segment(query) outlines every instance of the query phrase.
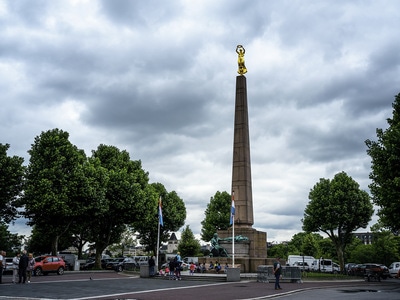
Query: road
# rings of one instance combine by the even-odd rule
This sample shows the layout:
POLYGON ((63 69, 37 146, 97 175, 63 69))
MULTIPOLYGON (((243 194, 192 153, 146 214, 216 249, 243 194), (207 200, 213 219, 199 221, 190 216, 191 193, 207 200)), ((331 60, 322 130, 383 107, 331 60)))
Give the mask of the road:
POLYGON ((108 300, 127 299, 148 300, 153 299, 174 300, 178 299, 205 300, 230 300, 235 299, 239 300, 279 298, 284 299, 318 299, 331 300, 347 298, 356 300, 381 299, 389 300, 400 299, 400 279, 390 279, 380 282, 365 282, 361 280, 351 281, 335 281, 292 283, 281 283, 283 290, 275 291, 273 283, 259 283, 254 281, 222 282, 187 280, 178 281, 147 278, 142 278, 132 275, 127 275, 114 272, 88 272, 67 272, 62 276, 51 274, 32 278, 32 282, 28 284, 11 284, 11 276, 3 276, 3 282, 0 286, 0 300, 5 299, 21 300, 54 299, 87 300, 91 299, 108 300))

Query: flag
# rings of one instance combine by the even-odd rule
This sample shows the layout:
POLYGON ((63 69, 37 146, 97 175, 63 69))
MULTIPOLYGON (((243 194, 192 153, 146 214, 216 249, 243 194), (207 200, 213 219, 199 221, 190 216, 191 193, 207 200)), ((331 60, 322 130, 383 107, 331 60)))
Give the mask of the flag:
POLYGON ((160 195, 159 202, 159 223, 162 227, 163 226, 163 222, 162 209, 162 204, 161 197, 160 195))
POLYGON ((231 207, 230 220, 230 224, 231 226, 234 222, 235 209, 234 196, 234 192, 232 192, 232 202, 231 207))

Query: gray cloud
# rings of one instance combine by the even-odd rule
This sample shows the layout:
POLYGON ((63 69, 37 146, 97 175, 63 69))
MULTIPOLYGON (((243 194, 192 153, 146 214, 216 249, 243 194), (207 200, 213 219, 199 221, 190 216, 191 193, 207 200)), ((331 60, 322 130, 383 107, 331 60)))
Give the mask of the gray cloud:
POLYGON ((398 42, 400 20, 396 14, 400 6, 392 1, 366 2, 331 1, 318 3, 299 1, 236 1, 174 1, 163 4, 158 1, 42 1, 33 5, 28 1, 9 1, 0 8, 0 72, 1 80, 0 142, 11 144, 10 153, 28 158, 27 153, 35 137, 43 131, 58 127, 70 133, 71 141, 88 154, 101 143, 110 144, 129 151, 132 159, 140 159, 151 180, 165 184, 168 190, 176 190, 184 200, 188 209, 187 224, 199 235, 206 205, 216 191, 230 191, 236 67, 236 44, 243 44, 246 49, 247 76, 255 216, 255 228, 267 231, 270 240, 286 240, 301 229, 301 220, 310 189, 321 177, 332 178, 337 172, 346 171, 366 190, 369 183, 370 159, 366 154, 365 139, 375 139, 375 128, 386 128, 386 118, 391 117, 393 97, 399 92, 400 54, 398 42))

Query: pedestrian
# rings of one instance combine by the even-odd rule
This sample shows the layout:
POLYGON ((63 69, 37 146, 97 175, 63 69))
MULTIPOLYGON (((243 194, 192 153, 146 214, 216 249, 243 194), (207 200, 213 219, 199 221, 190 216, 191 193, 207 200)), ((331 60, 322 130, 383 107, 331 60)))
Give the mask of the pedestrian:
POLYGON ((175 264, 174 259, 170 259, 169 264, 169 271, 170 269, 169 275, 169 279, 173 279, 171 280, 175 279, 174 276, 175 268, 175 264))
POLYGON ((215 271, 219 274, 220 269, 221 271, 221 266, 219 262, 217 261, 215 265, 215 271))
POLYGON ((31 253, 30 252, 28 256, 29 260, 28 265, 26 273, 27 273, 27 280, 29 284, 31 280, 32 271, 33 273, 35 263, 35 259, 33 258, 33 254, 31 253))
POLYGON ((21 283, 25 284, 26 283, 27 275, 27 268, 29 263, 29 259, 27 255, 27 251, 25 250, 23 250, 23 252, 20 258, 19 263, 19 282, 17 283, 21 283))
POLYGON ((226 263, 224 269, 224 271, 226 274, 229 267, 228 263, 226 263))
POLYGON ((205 273, 206 271, 206 267, 205 263, 202 263, 200 267, 201 273, 205 273))
POLYGON ((153 255, 152 258, 151 256, 148 262, 149 264, 149 272, 150 277, 154 277, 155 275, 155 260, 153 255))
POLYGON ((275 290, 279 290, 283 288, 280 287, 280 283, 281 269, 280 257, 277 257, 276 261, 273 266, 273 273, 275 276, 275 290))
POLYGON ((192 262, 190 264, 189 270, 190 268, 190 275, 194 275, 195 269, 196 269, 196 265, 192 262))
POLYGON ((182 263, 182 258, 181 260, 180 252, 177 252, 177 256, 176 254, 174 261, 175 261, 175 272, 176 280, 181 280, 182 263))
POLYGON ((2 282, 2 276, 4 268, 6 264, 5 255, 6 255, 4 251, 2 250, 0 250, 0 285, 2 282))
POLYGON ((209 266, 208 270, 213 270, 214 269, 214 265, 212 261, 211 260, 209 266))
POLYGON ((14 257, 12 262, 13 266, 13 276, 12 281, 13 283, 17 283, 17 279, 19 276, 19 266, 20 254, 21 253, 17 252, 15 257, 14 257))

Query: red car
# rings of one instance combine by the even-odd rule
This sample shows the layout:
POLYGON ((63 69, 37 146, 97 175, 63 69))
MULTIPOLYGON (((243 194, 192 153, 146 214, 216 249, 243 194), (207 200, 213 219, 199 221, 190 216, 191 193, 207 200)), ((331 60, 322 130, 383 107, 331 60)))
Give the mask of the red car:
POLYGON ((56 256, 40 256, 35 258, 34 273, 34 275, 46 275, 49 273, 56 273, 59 275, 63 275, 66 267, 65 261, 61 258, 56 256))

